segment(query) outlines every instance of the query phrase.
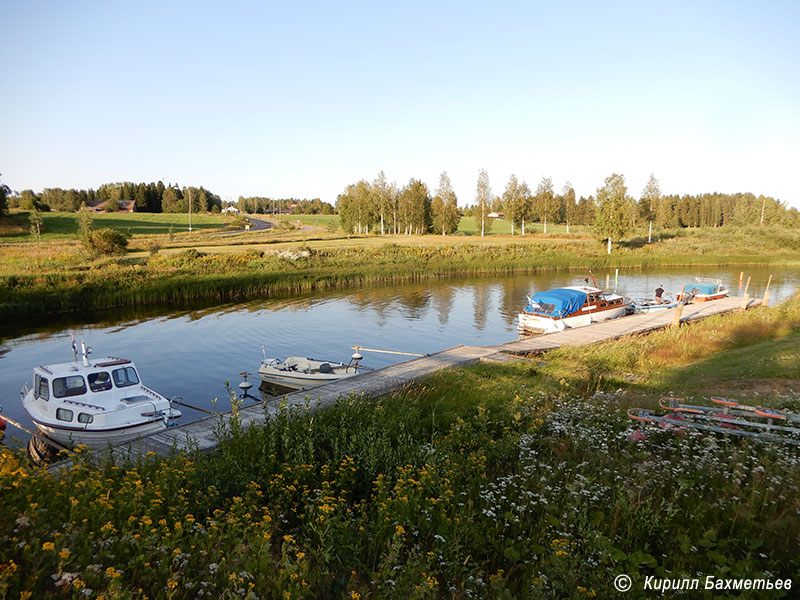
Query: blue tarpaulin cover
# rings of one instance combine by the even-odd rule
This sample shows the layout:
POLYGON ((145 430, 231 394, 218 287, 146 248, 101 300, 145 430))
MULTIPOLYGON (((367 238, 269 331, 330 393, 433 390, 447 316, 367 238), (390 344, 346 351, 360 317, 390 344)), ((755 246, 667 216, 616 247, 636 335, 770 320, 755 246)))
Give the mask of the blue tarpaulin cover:
POLYGON ((529 304, 526 308, 526 312, 534 312, 551 316, 565 316, 575 312, 583 306, 586 300, 587 294, 583 291, 568 289, 555 289, 550 291, 539 292, 534 295, 532 299, 534 304, 539 304, 538 308, 529 304))
POLYGON ((685 289, 687 293, 698 294, 714 294, 718 292, 720 285, 713 283, 708 283, 694 282, 686 285, 685 289))

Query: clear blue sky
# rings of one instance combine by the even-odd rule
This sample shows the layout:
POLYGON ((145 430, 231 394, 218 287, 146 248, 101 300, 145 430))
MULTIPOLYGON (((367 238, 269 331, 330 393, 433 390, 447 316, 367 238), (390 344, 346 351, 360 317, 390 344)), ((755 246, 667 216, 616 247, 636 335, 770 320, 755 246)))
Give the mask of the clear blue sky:
POLYGON ((612 172, 624 174, 630 193, 637 199, 652 172, 664 193, 743 192, 770 195, 800 209, 800 1, 763 2, 463 2, 196 2, 36 1, 0 3, 0 174, 13 190, 53 187, 95 188, 110 181, 162 181, 203 186, 229 200, 242 195, 319 198, 332 202, 348 183, 374 179, 380 170, 401 186, 414 176, 435 190, 442 170, 449 173, 461 205, 473 203, 479 168, 488 170, 494 194, 501 194, 512 172, 535 188, 544 175, 551 177, 557 192, 570 180, 579 196, 592 194, 612 172))

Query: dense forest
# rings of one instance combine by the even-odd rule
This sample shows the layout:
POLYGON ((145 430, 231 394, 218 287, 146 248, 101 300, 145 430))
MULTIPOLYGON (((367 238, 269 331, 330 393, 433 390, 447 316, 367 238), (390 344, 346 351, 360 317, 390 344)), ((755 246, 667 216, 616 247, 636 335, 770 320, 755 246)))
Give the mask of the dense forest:
POLYGON ((32 190, 25 190, 8 198, 9 207, 16 208, 47 210, 74 211, 84 206, 101 206, 107 212, 115 212, 132 205, 137 212, 163 213, 178 213, 189 212, 189 201, 193 212, 220 212, 222 205, 220 197, 201 187, 180 187, 176 185, 165 185, 160 181, 156 183, 141 183, 137 184, 129 182, 105 184, 96 189, 83 190, 54 188, 45 188, 39 195, 32 190))

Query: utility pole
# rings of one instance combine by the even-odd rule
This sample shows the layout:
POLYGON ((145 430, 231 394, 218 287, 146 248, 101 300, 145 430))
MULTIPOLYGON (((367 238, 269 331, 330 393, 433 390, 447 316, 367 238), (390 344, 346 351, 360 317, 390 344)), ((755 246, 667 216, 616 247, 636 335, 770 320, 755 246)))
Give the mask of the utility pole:
POLYGON ((192 191, 189 189, 187 189, 187 195, 189 207, 189 222, 188 231, 191 232, 192 230, 191 218, 192 212, 192 191))

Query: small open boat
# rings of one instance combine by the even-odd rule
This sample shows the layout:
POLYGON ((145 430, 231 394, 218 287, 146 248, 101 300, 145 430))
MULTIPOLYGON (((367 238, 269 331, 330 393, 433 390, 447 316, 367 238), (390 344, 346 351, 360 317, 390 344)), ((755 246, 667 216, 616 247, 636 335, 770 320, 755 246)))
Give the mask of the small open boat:
POLYGON ((170 400, 143 385, 133 361, 109 356, 96 361, 89 361, 88 356, 91 351, 82 341, 83 361, 78 361, 74 340, 75 362, 64 363, 35 367, 33 371, 33 387, 24 386, 21 392, 22 405, 40 431, 62 445, 82 444, 99 449, 132 441, 161 431, 175 424, 175 419, 181 416, 181 412, 173 407, 170 400))
POLYGON ((320 360, 311 358, 294 356, 286 358, 283 362, 277 358, 268 358, 265 354, 261 364, 258 369, 258 375, 265 384, 297 390, 305 389, 354 376, 371 368, 360 366, 359 361, 363 358, 357 351, 348 363, 320 360))
POLYGON ((636 301, 635 306, 636 310, 641 311, 647 311, 659 309, 664 309, 675 308, 678 304, 678 302, 664 302, 660 304, 656 302, 651 300, 645 301, 636 301))
POLYGON ((612 294, 605 294, 601 289, 587 285, 555 289, 536 293, 528 302, 523 312, 518 314, 518 329, 525 332, 544 333, 561 331, 567 328, 579 327, 629 314, 634 311, 634 304, 630 298, 612 294))
POLYGON ((728 295, 729 290, 723 287, 722 279, 694 277, 695 282, 684 286, 683 294, 679 293, 676 296, 678 302, 683 302, 684 304, 702 302, 720 299, 728 295))

